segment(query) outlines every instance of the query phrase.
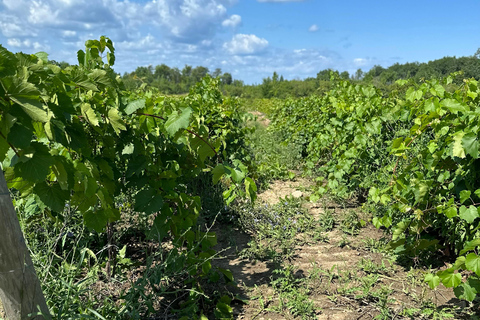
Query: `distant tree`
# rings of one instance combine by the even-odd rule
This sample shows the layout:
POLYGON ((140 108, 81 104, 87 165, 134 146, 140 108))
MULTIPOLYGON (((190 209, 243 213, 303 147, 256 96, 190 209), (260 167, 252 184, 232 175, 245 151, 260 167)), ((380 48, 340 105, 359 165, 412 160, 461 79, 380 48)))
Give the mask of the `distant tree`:
POLYGON ((275 70, 272 77, 272 81, 274 82, 278 82, 279 78, 279 77, 276 71, 275 70))
POLYGON ((280 80, 278 81, 283 82, 284 80, 284 78, 282 74, 280 77, 280 80))
POLYGON ((60 62, 58 62, 54 60, 49 60, 49 63, 59 66, 62 69, 64 69, 71 65, 69 63, 64 61, 60 62))
POLYGON ((208 74, 209 71, 208 68, 201 66, 197 66, 196 68, 192 69, 191 76, 194 81, 194 82, 198 82, 204 77, 208 74))
POLYGON ((189 78, 191 76, 192 70, 192 66, 186 65, 185 66, 182 70, 182 76, 185 78, 189 78))
POLYGON ((137 67, 137 69, 135 71, 135 75, 139 78, 148 83, 150 83, 152 82, 154 77, 153 74, 153 66, 149 65, 151 66, 145 67, 137 67))
POLYGON ((221 76, 222 72, 220 68, 216 68, 215 71, 212 72, 211 75, 213 78, 217 78, 217 77, 221 76))
POLYGON ((317 73, 317 80, 320 81, 330 81, 331 77, 331 73, 333 73, 337 75, 337 76, 339 75, 338 71, 334 70, 329 68, 321 71, 317 73))
POLYGON ((343 71, 345 72, 340 73, 340 78, 346 80, 348 80, 350 76, 348 71, 343 71))
POLYGON ((232 79, 233 81, 232 75, 229 73, 224 73, 221 77, 221 82, 224 84, 228 85, 232 84, 232 79))
POLYGON ((232 85, 238 87, 242 87, 244 86, 244 82, 241 80, 234 80, 232 83, 232 85))
POLYGON ((355 73, 354 78, 356 80, 362 80, 364 76, 364 71, 363 73, 362 69, 359 68, 355 73))
POLYGON ((262 84, 261 83, 261 88, 262 96, 265 98, 270 98, 274 96, 273 83, 272 79, 269 77, 265 78, 264 77, 262 84))
POLYGON ((475 58, 480 59, 480 49, 479 47, 474 55, 475 58))
POLYGON ((160 65, 158 65, 155 67, 154 78, 157 79, 165 79, 171 81, 171 68, 164 64, 160 65))

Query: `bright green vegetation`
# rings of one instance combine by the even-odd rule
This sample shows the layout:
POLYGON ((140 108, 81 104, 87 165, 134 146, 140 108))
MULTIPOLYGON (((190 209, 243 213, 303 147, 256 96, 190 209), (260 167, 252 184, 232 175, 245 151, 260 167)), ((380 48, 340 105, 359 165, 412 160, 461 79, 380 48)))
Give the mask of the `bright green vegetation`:
MULTIPOLYGON (((480 194, 479 175, 480 89, 476 80, 454 74, 441 80, 389 82, 388 90, 361 81, 359 73, 351 82, 346 74, 321 73, 307 85, 286 81, 276 75, 257 88, 262 94, 247 94, 243 100, 223 96, 232 80, 226 73, 219 80, 204 76, 209 70, 187 70, 183 89, 190 89, 186 96, 165 96, 141 78, 122 79, 111 68, 116 60, 110 38, 87 41, 85 49, 78 52, 78 65, 61 68, 49 62, 47 54, 13 54, 0 46, 0 159, 49 307, 55 318, 141 319, 172 316, 182 319, 232 319, 234 307, 245 301, 232 290, 236 281, 232 271, 214 264, 226 246, 236 247, 236 232, 248 235, 248 243, 236 254, 245 261, 261 261, 272 265, 268 283, 271 293, 249 287, 251 301, 259 313, 285 315, 291 318, 314 319, 322 311, 315 297, 324 296, 331 301, 363 306, 378 319, 404 318, 439 319, 471 315, 480 297, 480 194), (257 184, 263 191, 273 179, 291 181, 303 173, 315 182, 308 203, 322 203, 322 211, 315 216, 310 213, 306 201, 287 197, 274 206, 256 202, 257 184), (302 274, 294 263, 301 249, 323 245, 346 254, 356 250, 358 262, 347 267, 337 264, 327 270, 313 261, 308 273, 302 274), (454 290, 456 296, 471 303, 466 311, 435 307, 419 289, 427 283, 433 290, 441 284, 454 290), (385 230, 387 240, 362 237, 369 223, 385 230), (244 110, 264 112, 272 121, 269 126, 258 122, 244 110), (401 289, 411 304, 395 309, 395 302, 401 289), (214 228, 226 228, 228 244, 219 243, 214 228), (288 90, 304 98, 253 99, 259 97, 285 97, 288 90), (379 255, 376 260, 359 257, 361 251, 379 255), (430 269, 420 273, 409 267, 430 269)), ((160 65, 156 79, 166 86, 172 70, 160 65)))
POLYGON ((480 89, 476 80, 466 78, 460 86, 451 86, 456 74, 441 81, 433 80, 418 84, 404 80, 398 82, 399 91, 394 91, 386 98, 376 87, 356 85, 338 78, 333 89, 321 96, 287 100, 284 105, 272 112, 273 126, 284 133, 285 140, 302 146, 308 172, 318 177, 317 193, 310 199, 317 199, 327 191, 337 198, 350 198, 355 195, 360 203, 366 203, 374 215, 373 222, 377 227, 383 227, 391 231, 393 236, 390 245, 396 252, 416 264, 440 266, 447 262, 448 268, 426 276, 426 280, 433 289, 441 282, 447 287, 453 287, 457 297, 473 302, 480 290, 480 257, 477 250, 480 244, 479 215, 480 187, 478 182, 480 99, 480 89))
POLYGON ((46 52, 33 55, 13 54, 0 46, 0 158, 8 185, 12 192, 47 295, 49 305, 55 317, 60 318, 86 314, 105 317, 142 318, 160 309, 190 315, 212 312, 228 317, 228 309, 220 296, 209 300, 202 287, 206 280, 232 281, 230 271, 212 269, 211 260, 215 256, 216 235, 196 222, 203 211, 199 185, 220 192, 222 205, 231 203, 237 196, 255 198, 256 184, 247 175, 247 165, 242 163, 246 154, 244 138, 250 129, 244 128, 238 101, 221 96, 216 79, 206 78, 192 88, 189 95, 178 98, 170 98, 159 94, 155 89, 141 88, 135 91, 126 91, 120 78, 116 76, 111 67, 115 62, 114 49, 109 38, 86 41, 86 48, 77 52, 79 65, 63 69, 48 62, 46 52), (137 251, 147 268, 143 275, 118 278, 117 281, 132 281, 122 293, 110 298, 106 294, 104 303, 93 299, 92 285, 103 276, 109 279, 135 263, 127 257, 126 246, 131 236, 146 239, 152 242, 149 255, 141 252, 148 248, 129 248, 137 251), (166 299, 157 305, 153 304, 158 295, 166 299), (213 307, 201 307, 202 303, 213 307))

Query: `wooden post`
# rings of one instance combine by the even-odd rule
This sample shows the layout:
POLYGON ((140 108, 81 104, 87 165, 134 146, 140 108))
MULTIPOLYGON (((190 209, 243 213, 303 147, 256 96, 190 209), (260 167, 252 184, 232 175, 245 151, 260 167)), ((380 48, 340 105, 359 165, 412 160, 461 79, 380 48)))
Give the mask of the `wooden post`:
POLYGON ((41 319, 51 319, 47 305, 27 247, 22 232, 9 192, 3 172, 0 168, 0 298, 8 320, 41 319), (29 316, 29 314, 36 314, 40 310, 46 316, 29 316))

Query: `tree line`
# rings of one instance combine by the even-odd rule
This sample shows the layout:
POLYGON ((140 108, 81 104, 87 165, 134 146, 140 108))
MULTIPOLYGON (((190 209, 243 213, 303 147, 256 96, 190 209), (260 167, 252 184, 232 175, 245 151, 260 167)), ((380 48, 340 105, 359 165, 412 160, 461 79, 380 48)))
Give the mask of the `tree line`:
MULTIPOLYGON (((175 67, 171 68, 165 64, 154 66, 139 66, 132 73, 125 72, 122 77, 125 87, 131 90, 146 84, 157 88, 164 94, 181 94, 188 93, 191 87, 201 80, 204 76, 209 75, 215 78, 219 78, 222 91, 227 95, 248 98, 284 98, 290 96, 305 97, 315 93, 319 94, 330 90, 332 73, 338 78, 364 84, 372 84, 384 91, 391 91, 395 82, 400 79, 413 79, 418 82, 426 80, 443 78, 454 72, 463 71, 463 78, 471 78, 480 79, 480 47, 474 55, 465 57, 445 57, 424 63, 410 62, 402 64, 396 63, 386 68, 376 64, 368 72, 358 68, 352 75, 347 71, 341 71, 330 69, 325 69, 318 72, 316 76, 303 79, 287 80, 276 72, 271 76, 264 78, 260 84, 245 85, 243 81, 232 78, 232 73, 224 72, 218 67, 212 72, 206 67, 185 65, 183 69, 175 67)), ((56 64, 63 68, 69 65, 64 62, 56 64)))

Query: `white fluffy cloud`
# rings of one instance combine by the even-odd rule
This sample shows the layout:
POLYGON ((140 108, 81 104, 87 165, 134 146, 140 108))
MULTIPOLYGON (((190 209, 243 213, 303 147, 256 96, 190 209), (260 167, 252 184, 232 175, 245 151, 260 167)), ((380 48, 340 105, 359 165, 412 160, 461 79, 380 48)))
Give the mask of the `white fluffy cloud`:
POLYGON ((222 26, 227 27, 235 28, 241 24, 241 16, 234 14, 227 19, 222 22, 222 26))
POLYGON ((47 45, 41 44, 38 42, 32 42, 32 41, 28 39, 23 41, 19 39, 15 38, 12 38, 7 40, 7 44, 10 46, 17 48, 30 49, 32 49, 36 51, 44 50, 48 50, 51 48, 47 45))
POLYGON ((260 52, 264 50, 268 46, 268 42, 266 39, 257 37, 256 35, 250 34, 236 34, 231 41, 224 43, 223 48, 230 53, 234 55, 252 54, 260 52))
MULTIPOLYGON (((164 63, 171 67, 183 68, 186 64, 194 66, 203 65, 211 70, 221 67, 223 71, 232 73, 235 78, 251 83, 271 75, 275 71, 287 78, 315 76, 318 71, 328 68, 338 68, 338 62, 343 60, 333 51, 312 49, 284 50, 277 49, 266 39, 248 32, 236 34, 236 29, 243 25, 242 16, 228 12, 236 0, 0 0, 0 43, 12 51, 21 51, 31 53, 41 51, 48 51, 52 60, 76 63, 76 51, 82 49, 86 39, 97 39, 104 34, 113 40, 116 51, 116 58, 115 70, 120 73, 133 71, 139 66, 158 65, 164 63), (233 30, 233 38, 228 30, 233 30)), ((345 62, 350 69, 356 70, 356 63, 352 58, 345 62)), ((284 1, 258 1, 263 2, 290 2, 284 1)))
POLYGON ((319 30, 319 27, 315 24, 313 24, 313 25, 309 27, 309 31, 311 32, 315 32, 319 30))
POLYGON ((353 61, 356 67, 357 66, 365 66, 368 62, 368 60, 364 58, 355 58, 353 61))
POLYGON ((137 17, 143 19, 147 18, 156 25, 162 27, 168 35, 181 41, 188 42, 194 42, 203 40, 209 38, 215 33, 217 25, 226 17, 227 10, 222 1, 216 0, 159 0, 148 2, 143 9, 143 14, 146 17, 137 17))

